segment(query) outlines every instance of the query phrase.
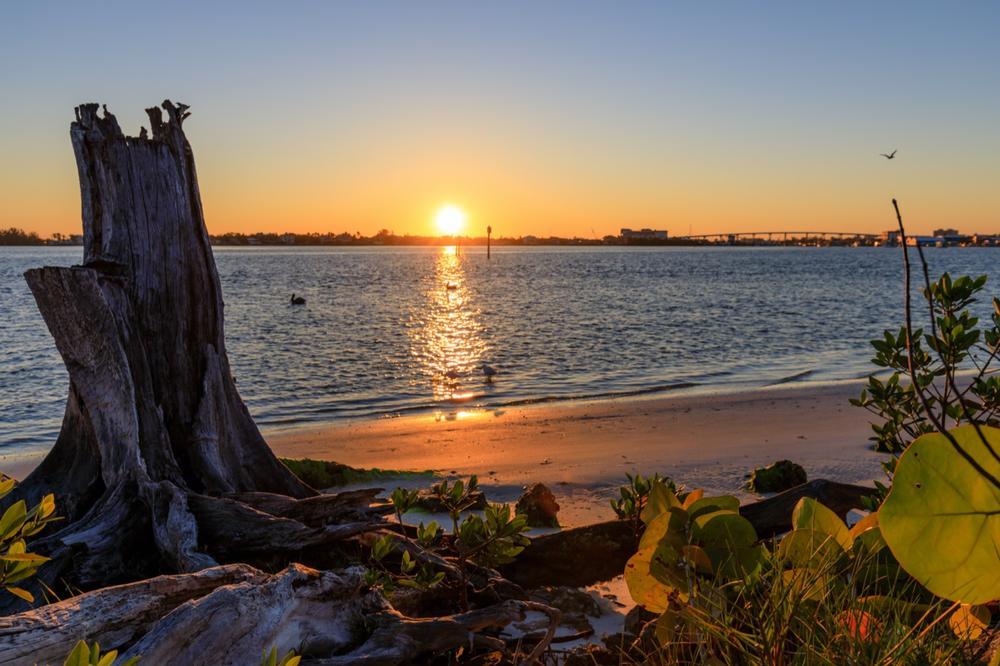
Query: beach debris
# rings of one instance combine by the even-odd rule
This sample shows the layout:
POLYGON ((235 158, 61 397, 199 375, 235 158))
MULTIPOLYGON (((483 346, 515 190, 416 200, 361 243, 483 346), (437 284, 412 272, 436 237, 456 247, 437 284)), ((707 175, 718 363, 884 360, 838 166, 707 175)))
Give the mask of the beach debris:
POLYGON ((756 468, 748 475, 747 488, 755 493, 781 492, 802 484, 806 483, 808 479, 805 470, 798 464, 788 460, 779 460, 765 467, 756 468))
POLYGON ((515 509, 516 513, 526 517, 528 525, 532 527, 559 527, 557 516, 559 506, 549 488, 539 482, 530 487, 518 500, 515 509))
POLYGON ((582 589, 570 586, 545 586, 532 591, 530 597, 535 600, 557 609, 563 613, 563 624, 569 616, 587 616, 595 618, 600 617, 602 613, 600 605, 593 595, 582 589))

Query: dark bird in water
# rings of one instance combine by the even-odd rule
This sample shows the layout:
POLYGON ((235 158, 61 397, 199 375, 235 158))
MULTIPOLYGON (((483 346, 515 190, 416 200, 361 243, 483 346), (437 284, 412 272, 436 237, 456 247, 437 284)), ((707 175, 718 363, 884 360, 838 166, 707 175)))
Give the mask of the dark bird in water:
POLYGON ((896 154, 897 150, 893 150, 890 154, 884 154, 886 153, 879 154, 889 160, 890 160, 894 158, 896 154))
POLYGON ((306 302, 306 298, 299 296, 297 296, 293 293, 290 301, 292 305, 304 305, 306 302))
POLYGON ((445 377, 449 379, 457 379, 462 375, 458 370, 450 369, 444 373, 445 377))
POLYGON ((494 376, 498 374, 498 370, 491 366, 483 362, 482 366, 482 370, 485 377, 488 382, 492 381, 494 376))
POLYGON ((455 282, 448 282, 446 286, 447 291, 448 290, 455 290, 459 287, 458 286, 455 282))

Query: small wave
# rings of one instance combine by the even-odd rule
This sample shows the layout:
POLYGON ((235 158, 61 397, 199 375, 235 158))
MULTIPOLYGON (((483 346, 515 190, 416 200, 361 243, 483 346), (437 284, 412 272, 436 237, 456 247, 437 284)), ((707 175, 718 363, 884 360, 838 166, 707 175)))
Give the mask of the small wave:
POLYGON ((814 374, 815 370, 810 369, 787 376, 770 383, 766 386, 774 386, 797 381, 804 379, 814 374))
POLYGON ((527 398, 506 402, 499 406, 518 406, 551 402, 626 397, 698 387, 699 383, 687 382, 681 382, 629 390, 573 394, 554 396, 546 396, 527 398))

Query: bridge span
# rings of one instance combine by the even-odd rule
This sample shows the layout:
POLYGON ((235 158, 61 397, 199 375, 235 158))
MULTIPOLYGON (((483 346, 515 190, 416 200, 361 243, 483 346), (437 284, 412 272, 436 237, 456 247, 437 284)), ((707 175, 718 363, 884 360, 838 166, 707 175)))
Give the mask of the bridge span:
POLYGON ((674 240, 685 240, 711 242, 729 242, 733 243, 750 241, 783 242, 792 242, 813 239, 817 240, 852 239, 871 241, 881 238, 879 234, 868 234, 855 232, 837 231, 812 231, 785 230, 781 231, 764 231, 721 233, 674 236, 674 240))

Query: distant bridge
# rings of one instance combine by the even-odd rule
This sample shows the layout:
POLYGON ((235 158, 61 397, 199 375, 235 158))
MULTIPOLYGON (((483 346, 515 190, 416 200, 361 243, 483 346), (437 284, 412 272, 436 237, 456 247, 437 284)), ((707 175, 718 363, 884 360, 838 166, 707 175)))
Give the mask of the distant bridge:
POLYGON ((874 240, 880 238, 880 234, 867 234, 854 232, 832 231, 789 231, 766 231, 723 233, 678 236, 674 236, 674 240, 685 240, 713 242, 738 242, 753 241, 784 242, 802 239, 819 239, 823 240, 842 239, 855 239, 874 240))

